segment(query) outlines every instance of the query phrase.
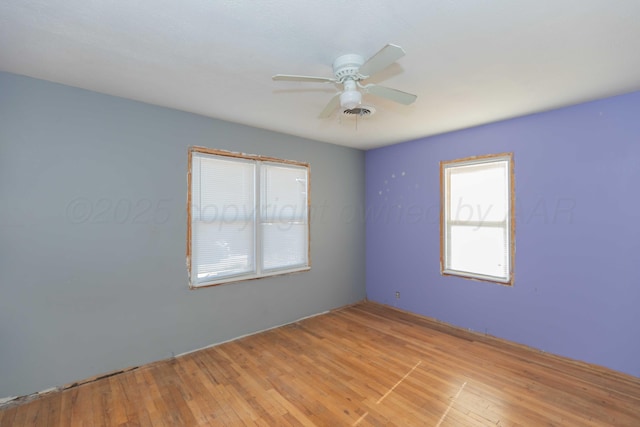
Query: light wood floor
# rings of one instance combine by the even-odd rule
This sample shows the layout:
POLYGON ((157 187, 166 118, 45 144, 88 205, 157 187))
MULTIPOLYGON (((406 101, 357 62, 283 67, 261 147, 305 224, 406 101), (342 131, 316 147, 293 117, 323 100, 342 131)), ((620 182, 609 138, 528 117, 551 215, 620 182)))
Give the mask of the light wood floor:
POLYGON ((640 379, 604 369, 566 360, 502 341, 457 329, 374 303, 364 303, 177 358, 159 362, 44 396, 32 401, 0 410, 0 426, 43 425, 129 426, 250 425, 277 426, 282 425, 357 426, 382 425, 411 426, 539 426, 640 426, 640 379))

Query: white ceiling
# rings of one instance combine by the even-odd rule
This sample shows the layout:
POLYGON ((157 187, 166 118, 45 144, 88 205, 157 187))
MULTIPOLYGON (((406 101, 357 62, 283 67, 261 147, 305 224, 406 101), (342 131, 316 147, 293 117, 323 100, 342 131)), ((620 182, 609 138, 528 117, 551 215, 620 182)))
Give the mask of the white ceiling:
POLYGON ((314 2, 297 0, 133 0, 116 2, 103 0, 0 0, 0 70, 16 73, 258 127, 342 145, 366 149, 632 91, 640 90, 640 0, 327 0, 314 2), (364 102, 377 108, 374 116, 357 120, 336 115, 328 119, 316 118, 338 88, 328 83, 272 82, 271 76, 278 73, 332 77, 331 63, 339 54, 356 53, 368 58, 388 43, 400 44, 408 54, 368 81, 418 94, 417 102, 407 107, 365 94, 364 102))

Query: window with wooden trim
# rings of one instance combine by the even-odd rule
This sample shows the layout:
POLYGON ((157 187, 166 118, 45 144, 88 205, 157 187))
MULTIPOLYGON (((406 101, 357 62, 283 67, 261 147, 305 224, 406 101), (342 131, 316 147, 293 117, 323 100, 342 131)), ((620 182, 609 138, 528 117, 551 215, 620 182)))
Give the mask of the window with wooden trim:
POLYGON ((511 285, 513 284, 514 238, 514 208, 513 153, 501 154, 467 158, 440 162, 441 192, 441 272, 445 275, 453 275, 511 285))
POLYGON ((310 269, 309 246, 309 165, 305 163, 191 146, 189 150, 187 263, 190 287, 200 287, 306 270, 310 269))

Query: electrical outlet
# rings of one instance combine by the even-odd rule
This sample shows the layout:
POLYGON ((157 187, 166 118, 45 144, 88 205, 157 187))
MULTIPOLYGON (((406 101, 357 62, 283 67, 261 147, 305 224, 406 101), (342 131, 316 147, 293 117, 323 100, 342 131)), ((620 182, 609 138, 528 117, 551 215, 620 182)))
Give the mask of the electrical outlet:
POLYGON ((395 293, 395 298, 398 299, 400 298, 400 293, 401 292, 397 291, 395 293))

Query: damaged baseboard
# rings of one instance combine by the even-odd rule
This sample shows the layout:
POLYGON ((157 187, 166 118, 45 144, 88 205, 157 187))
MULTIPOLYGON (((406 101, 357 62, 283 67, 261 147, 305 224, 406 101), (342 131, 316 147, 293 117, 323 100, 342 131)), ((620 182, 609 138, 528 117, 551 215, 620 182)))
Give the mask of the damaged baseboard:
POLYGON ((0 398, 0 409, 4 409, 15 405, 19 405, 36 399, 50 393, 58 392, 74 388, 86 384, 123 373, 135 370, 140 367, 135 366, 99 375, 57 387, 52 387, 32 394, 21 396, 15 396, 0 398))

